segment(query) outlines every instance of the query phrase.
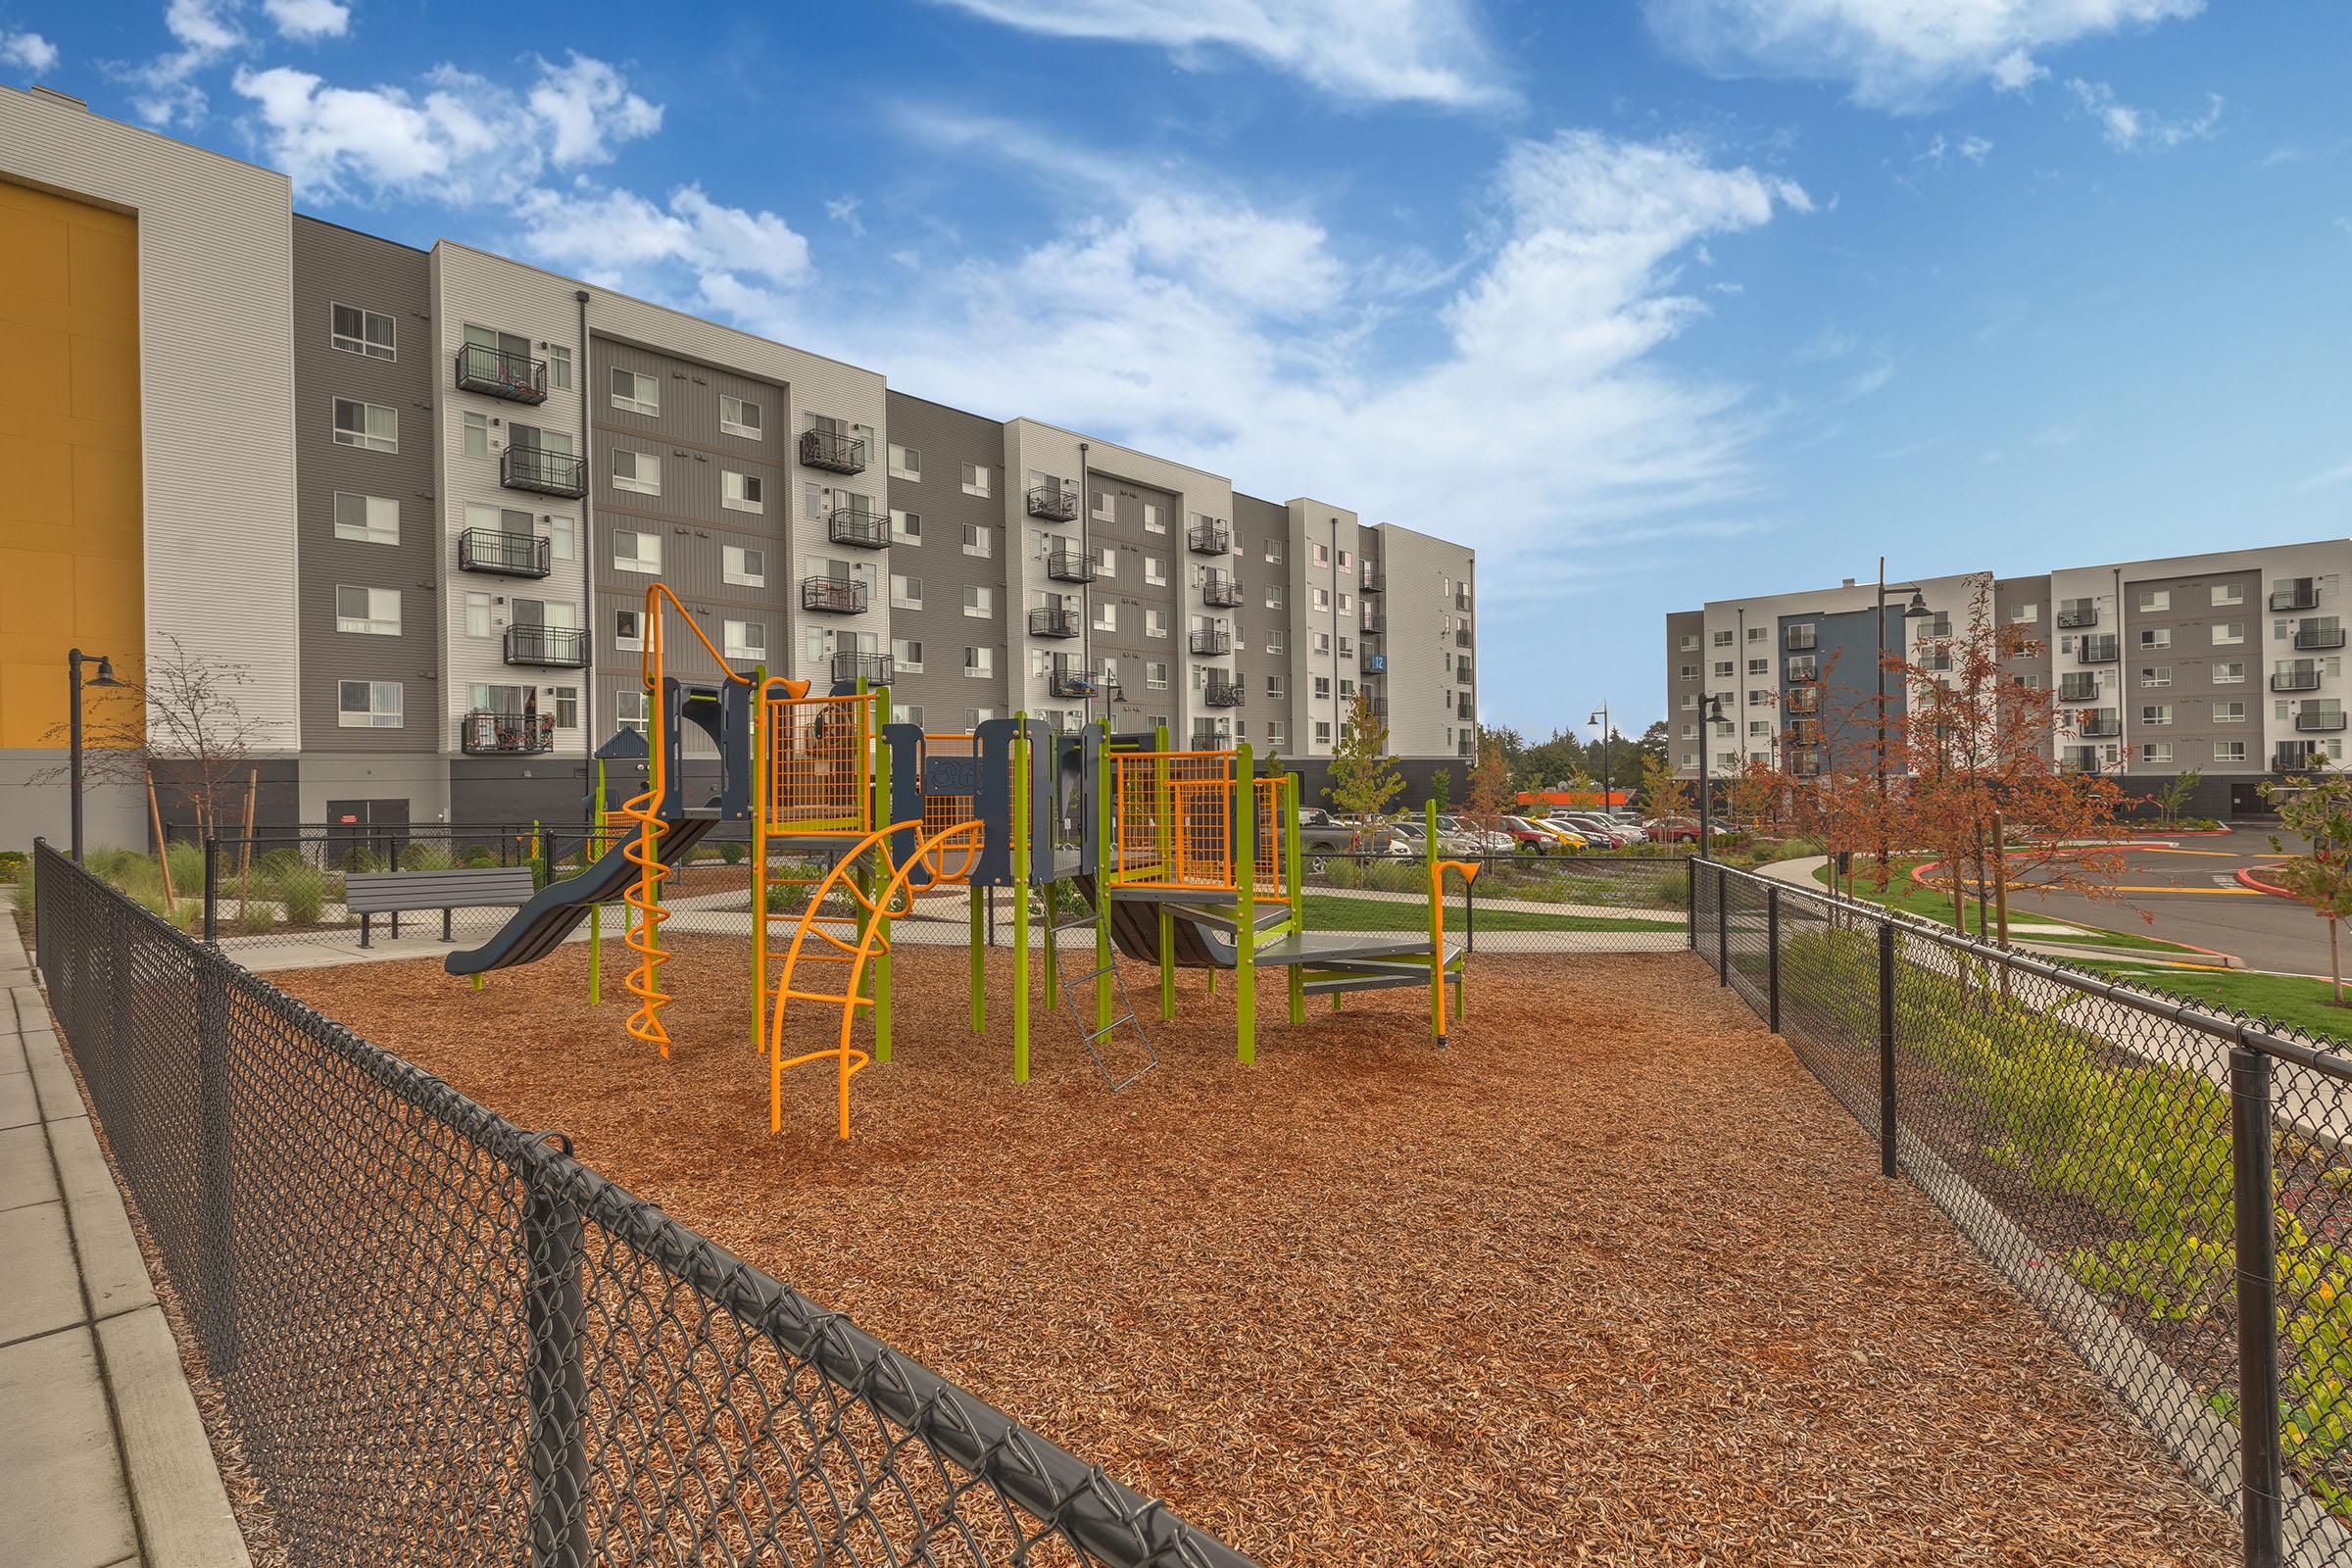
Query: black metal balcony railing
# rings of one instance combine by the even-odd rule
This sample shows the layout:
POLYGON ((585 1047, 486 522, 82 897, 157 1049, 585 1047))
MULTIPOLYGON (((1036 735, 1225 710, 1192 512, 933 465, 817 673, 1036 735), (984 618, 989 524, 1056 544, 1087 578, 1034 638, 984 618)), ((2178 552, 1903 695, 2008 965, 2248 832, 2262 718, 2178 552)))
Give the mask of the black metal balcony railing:
POLYGON ((1361 574, 1359 581, 1360 592, 1369 595, 1377 595, 1385 592, 1385 576, 1382 572, 1367 567, 1361 574))
POLYGON ((1466 649, 1473 647, 1473 638, 1470 628, 1465 626, 1455 628, 1454 637, 1454 647, 1466 649))
POLYGON ((830 675, 833 682, 844 685, 863 678, 869 687, 888 685, 894 683, 895 671, 892 655, 854 651, 842 651, 830 656, 830 675))
POLYGON ((2346 728, 2346 715, 2341 709, 2299 709, 2294 715, 2294 729, 2304 733, 2328 733, 2340 732, 2346 728))
POLYGON ((1460 694, 1457 699, 1456 710, 1456 718, 1465 720, 1473 719, 1475 715, 1475 705, 1469 694, 1460 694))
POLYGON ((2057 626, 2061 629, 2078 629, 2096 626, 2098 622, 2098 612, 2095 606, 2082 606, 2073 609, 2060 609, 2055 617, 2057 626))
POLYGON ((2097 748, 2068 748, 2060 750, 2059 764, 2062 771, 2094 773, 2100 771, 2102 764, 2102 756, 2097 748))
POLYGON ((2273 765, 2275 771, 2285 772, 2306 771, 2323 765, 2328 754, 2312 744, 2287 743, 2280 746, 2274 755, 2273 765))
POLYGON ((462 389, 532 405, 544 403, 547 397, 545 361, 470 342, 460 348, 456 358, 456 385, 462 389))
POLYGON ((1211 556, 1221 556, 1230 553, 1231 543, 1230 530, 1225 526, 1213 524, 1194 524, 1187 531, 1188 548, 1194 553, 1211 556))
POLYGON ((2077 727, 2077 733, 2086 738, 2115 738, 2121 734, 2120 715, 2112 711, 2083 713, 2077 727))
POLYGON ((1231 633, 1224 630, 1196 630, 1190 633, 1189 650, 1194 656, 1212 657, 1224 656, 1231 652, 1231 633))
POLYGON ((861 549, 882 549, 890 545, 889 522, 886 514, 868 510, 841 507, 831 511, 827 517, 827 538, 833 544, 861 549))
POLYGON ((855 474, 863 471, 868 465, 867 443, 864 438, 821 429, 803 431, 800 440, 800 461, 804 466, 843 474, 855 474))
POLYGON ((2100 663, 2116 662, 2119 657, 2119 646, 2116 637, 2083 638, 2079 646, 2079 659, 2082 663, 2100 663))
POLYGON ((803 579, 801 600, 803 611, 856 615, 868 610, 868 589, 864 581, 827 576, 814 576, 803 579))
POLYGON ((479 710, 466 712, 461 719, 460 748, 466 755, 540 755, 553 751, 554 723, 552 715, 532 717, 519 713, 479 710))
POLYGON ((586 664, 587 648, 585 632, 578 628, 534 624, 515 624, 506 628, 503 659, 507 664, 554 667, 580 667, 586 664))
POLYGON ((1454 596, 1454 608, 1458 611, 1467 612, 1473 609, 1473 603, 1471 595, 1465 590, 1457 590, 1454 596))
POLYGON ((460 535, 459 563, 461 569, 522 577, 546 577, 552 572, 551 541, 531 534, 519 534, 485 528, 468 528, 460 535))
POLYGON ((584 496, 586 488, 584 459, 574 455, 535 447, 510 446, 503 450, 500 461, 500 482, 504 488, 573 498, 584 496))
POLYGON ((1074 486, 1056 483, 1032 487, 1027 493, 1027 512, 1030 516, 1063 522, 1075 520, 1079 513, 1079 499, 1074 486))
POLYGON ((1054 697, 1068 699, 1087 699, 1098 695, 1098 683, 1080 661, 1064 656, 1056 656, 1050 673, 1050 690, 1054 697))
POLYGON ((2060 680, 2059 697, 2062 702, 2083 702, 2096 700, 2099 694, 2098 680, 2093 676, 2063 675, 2060 680))
POLYGON ((1368 637, 1385 635, 1385 616, 1368 606, 1362 612, 1359 623, 1360 634, 1368 637))
POLYGON ((2283 588, 2275 589, 2270 595, 2269 608, 2276 612, 2298 611, 2316 608, 2318 592, 2317 582, 2311 579, 2300 579, 2283 588))
POLYGON ((1212 677, 1203 685, 1203 699, 1206 706, 1218 708, 1238 708, 1246 705, 1246 685, 1239 680, 1220 680, 1212 677))
POLYGON ((1053 580, 1073 583, 1087 583, 1095 580, 1097 573, 1097 564, 1091 556, 1077 550, 1062 549, 1052 551, 1047 558, 1046 568, 1048 577, 1053 580))
POLYGON ((1465 684, 1473 684, 1474 676, 1473 662, 1467 659, 1456 660, 1455 668, 1455 677, 1458 682, 1465 684))
POLYGON ((2270 679, 2270 689, 2275 692, 2293 692, 2317 690, 2320 683, 2320 675, 2317 667, 2299 667, 2274 672, 2270 679))
POLYGON ((1801 664, 1792 662, 1786 670, 1786 678, 1792 687, 1817 687, 1821 679, 1819 666, 1809 661, 1801 664))
POLYGON ((1792 714, 1809 714, 1819 711, 1819 692, 1816 687, 1808 684, 1791 688, 1784 702, 1785 710, 1792 714))
POLYGON ((2339 621, 2305 621, 2298 625, 2293 638, 2293 647, 2303 651, 2342 649, 2346 643, 2346 631, 2339 621))
POLYGON ((1035 636, 1071 639, 1079 634, 1078 614, 1069 609, 1033 609, 1028 615, 1028 631, 1035 636))
POLYGON ((1209 571, 1204 578, 1202 586, 1203 601, 1211 607, 1236 608, 1243 604, 1244 590, 1238 579, 1228 572, 1209 571))

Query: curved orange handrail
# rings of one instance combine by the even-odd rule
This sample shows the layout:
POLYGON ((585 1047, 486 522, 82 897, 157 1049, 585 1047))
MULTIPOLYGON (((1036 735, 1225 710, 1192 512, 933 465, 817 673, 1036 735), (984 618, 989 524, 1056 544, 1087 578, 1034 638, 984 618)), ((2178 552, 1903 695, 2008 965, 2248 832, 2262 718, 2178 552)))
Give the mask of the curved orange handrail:
POLYGON ((1481 869, 1480 862, 1446 859, 1432 861, 1430 867, 1430 893, 1432 904, 1432 964, 1434 980, 1435 1032, 1442 1041, 1446 1031, 1444 979, 1444 917, 1443 885, 1445 873, 1450 869, 1461 875, 1465 885, 1474 883, 1481 869))
POLYGON ((664 674, 665 629, 662 602, 674 605, 692 632, 713 658, 728 680, 750 685, 750 677, 736 671, 695 621, 691 612, 666 586, 657 583, 648 586, 645 601, 643 680, 649 694, 650 754, 647 789, 623 803, 617 814, 636 825, 636 834, 623 849, 627 859, 638 868, 637 878, 623 898, 638 918, 624 936, 624 946, 639 955, 640 961, 625 980, 626 991, 639 1000, 626 1024, 632 1037, 657 1045, 663 1058, 668 1054, 669 1039, 659 1013, 670 999, 659 986, 659 969, 670 955, 660 946, 659 927, 670 917, 659 901, 659 884, 668 871, 659 856, 659 841, 668 826, 659 809, 667 793, 666 762, 659 703, 664 674))

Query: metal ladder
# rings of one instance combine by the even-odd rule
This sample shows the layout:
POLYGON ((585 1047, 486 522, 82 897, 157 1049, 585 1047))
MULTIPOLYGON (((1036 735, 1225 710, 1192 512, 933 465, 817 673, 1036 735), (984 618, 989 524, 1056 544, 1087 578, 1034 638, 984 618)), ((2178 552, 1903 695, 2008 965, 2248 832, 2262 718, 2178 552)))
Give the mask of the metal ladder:
POLYGON ((1074 1024, 1110 1092, 1119 1093, 1157 1066, 1156 1050, 1133 1009, 1115 953, 1108 963, 1073 977, 1062 976, 1059 963, 1059 936, 1065 932, 1084 931, 1094 940, 1102 913, 1099 906, 1091 907, 1082 890, 1073 882, 1070 896, 1089 912, 1086 918, 1065 921, 1048 928, 1046 944, 1049 963, 1054 965, 1057 989, 1074 1024), (1102 1054, 1099 1043, 1124 1025, 1130 1026, 1145 1050, 1145 1064, 1123 1078, 1115 1075, 1102 1054), (1106 975, 1115 982, 1118 1010, 1108 1023, 1099 1028, 1090 1027, 1088 1009, 1095 983, 1106 975))

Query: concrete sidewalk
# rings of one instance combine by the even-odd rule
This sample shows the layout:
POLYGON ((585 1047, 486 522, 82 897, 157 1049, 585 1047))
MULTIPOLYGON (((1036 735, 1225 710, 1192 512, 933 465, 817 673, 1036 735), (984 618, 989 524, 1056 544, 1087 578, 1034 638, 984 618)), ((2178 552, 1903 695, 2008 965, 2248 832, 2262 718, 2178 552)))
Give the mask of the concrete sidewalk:
POLYGON ((0 1509, 0 1563, 59 1568, 245 1568, 249 1560, 166 1319, 12 918, 0 915, 0 1271, 9 1283, 0 1290, 0 1474, 9 1495, 0 1509))

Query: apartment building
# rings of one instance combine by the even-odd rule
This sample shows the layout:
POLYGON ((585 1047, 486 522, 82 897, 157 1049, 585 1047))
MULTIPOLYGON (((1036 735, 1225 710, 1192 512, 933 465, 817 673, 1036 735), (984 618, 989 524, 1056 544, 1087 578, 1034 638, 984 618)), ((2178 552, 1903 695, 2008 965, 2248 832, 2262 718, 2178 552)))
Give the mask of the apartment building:
MULTIPOLYGON (((1314 774, 1358 689, 1373 695, 1408 773, 1469 757, 1475 727, 1473 557, 1468 549, 1316 500, 1269 502, 1236 492, 1230 477, 1032 418, 992 419, 889 388, 884 375, 446 239, 417 248, 295 214, 286 177, 94 116, 73 99, 0 88, 0 328, 34 370, 0 393, 29 482, 0 509, 0 591, 25 598, 0 620, 0 844, 63 831, 64 794, 55 785, 69 646, 111 655, 133 675, 164 649, 236 670, 238 704, 259 721, 264 821, 479 822, 577 816, 604 738, 648 720, 642 678, 648 590, 672 594, 702 636, 671 619, 666 667, 689 676, 728 664, 834 685, 889 682, 896 718, 951 732, 1023 709, 1068 727, 1105 716, 1122 731, 1164 725, 1180 744, 1252 743, 1314 774)), ((93 800, 95 837, 135 838, 145 807, 128 795, 93 800)))
MULTIPOLYGON (((2052 689, 2067 721, 2052 734, 2052 759, 2066 767, 2112 774, 2131 795, 2152 794, 2185 771, 2201 775, 2191 809, 2216 816, 2262 809, 2263 784, 2320 763, 2341 763, 2346 723, 2345 586, 2352 583, 2352 540, 2332 540, 2066 568, 2020 578, 1981 572, 1888 585, 1884 646, 1908 649, 1917 664, 1922 643, 1965 628, 1979 594, 1989 594, 1995 620, 2028 628, 2035 651, 2008 662, 2008 678, 2052 689), (1916 595, 1926 613, 1907 613, 1916 595)), ((1847 580, 1837 589, 1724 601, 1666 616, 1668 710, 1678 773, 1694 778, 1704 744, 1710 769, 1726 774, 1750 757, 1778 760, 1801 771, 1865 753, 1880 634, 1872 627, 1878 585, 1847 580), (1726 725, 1709 741, 1700 735, 1700 703, 1720 695, 1726 725)), ((1888 712, 1901 712, 1905 695, 1898 679, 1887 690, 1888 712)))

